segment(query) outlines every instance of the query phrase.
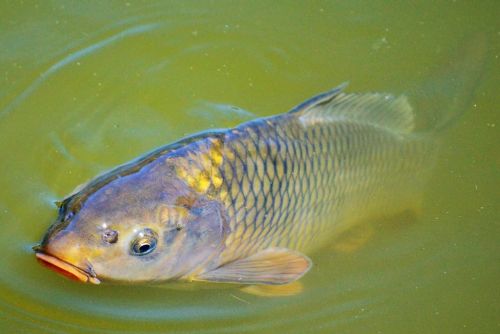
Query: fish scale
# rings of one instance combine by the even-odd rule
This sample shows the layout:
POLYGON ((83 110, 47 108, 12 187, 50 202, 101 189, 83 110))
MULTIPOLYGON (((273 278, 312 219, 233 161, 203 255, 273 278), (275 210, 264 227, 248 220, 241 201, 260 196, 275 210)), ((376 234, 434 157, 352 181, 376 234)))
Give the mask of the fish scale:
POLYGON ((306 251, 324 244, 326 234, 331 241, 332 233, 346 229, 348 224, 355 220, 344 217, 354 210, 367 212, 354 215, 359 220, 373 212, 373 205, 368 202, 380 202, 384 216, 403 209, 402 202, 381 194, 385 191, 396 191, 400 197, 419 197, 414 192, 418 192, 420 187, 411 182, 412 177, 417 177, 411 171, 423 173, 432 165, 430 158, 427 167, 421 155, 434 151, 427 141, 411 136, 404 138, 399 134, 368 124, 359 124, 351 121, 323 122, 305 128, 293 114, 285 114, 244 124, 228 132, 223 139, 223 164, 218 168, 223 180, 221 199, 227 208, 232 236, 227 240, 225 254, 226 258, 242 257, 268 247, 283 247, 306 251), (395 187, 409 186, 409 195, 402 195, 395 187), (382 203, 391 200, 396 203, 382 203))

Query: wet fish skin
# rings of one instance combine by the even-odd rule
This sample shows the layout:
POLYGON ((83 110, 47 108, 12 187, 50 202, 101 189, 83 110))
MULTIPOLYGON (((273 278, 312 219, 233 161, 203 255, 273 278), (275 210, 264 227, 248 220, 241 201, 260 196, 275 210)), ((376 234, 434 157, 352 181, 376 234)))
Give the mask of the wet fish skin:
POLYGON ((225 205, 229 216, 231 233, 226 241, 226 247, 222 257, 228 262, 234 257, 243 257, 269 247, 281 247, 308 252, 332 242, 334 236, 367 219, 388 216, 418 205, 425 179, 434 165, 437 144, 433 136, 423 137, 412 133, 412 111, 405 99, 398 101, 395 97, 373 94, 379 98, 392 100, 408 114, 400 118, 400 127, 391 129, 368 119, 354 119, 335 117, 328 119, 321 117, 314 119, 315 115, 298 115, 290 113, 246 123, 226 133, 222 153, 225 158, 218 171, 223 181, 218 197, 225 205))
POLYGON ((420 135, 414 131, 414 113, 405 98, 381 94, 345 94, 340 87, 309 100, 285 114, 250 121, 232 129, 213 131, 193 136, 164 147, 95 179, 62 202, 58 219, 43 238, 40 252, 52 256, 83 270, 88 267, 102 281, 146 282, 179 279, 243 283, 282 284, 297 280, 311 267, 311 260, 304 254, 332 242, 334 237, 366 219, 394 214, 413 206, 420 198, 424 181, 432 167, 436 151, 435 137, 431 134, 420 135), (133 245, 144 236, 145 231, 153 231, 156 249, 143 255, 133 254, 133 245), (118 233, 117 241, 111 244, 103 241, 103 233, 110 229, 118 233))

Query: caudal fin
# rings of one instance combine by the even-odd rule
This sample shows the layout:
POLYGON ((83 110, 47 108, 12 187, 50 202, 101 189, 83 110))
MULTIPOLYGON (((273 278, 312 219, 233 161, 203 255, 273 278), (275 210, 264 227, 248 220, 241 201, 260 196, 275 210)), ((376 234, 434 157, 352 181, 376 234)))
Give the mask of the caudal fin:
POLYGON ((465 112, 472 107, 474 94, 486 69, 485 62, 488 47, 486 35, 476 35, 471 38, 463 40, 459 47, 439 65, 434 68, 426 80, 410 91, 408 95, 417 113, 417 131, 437 133, 449 128, 459 120, 465 112))

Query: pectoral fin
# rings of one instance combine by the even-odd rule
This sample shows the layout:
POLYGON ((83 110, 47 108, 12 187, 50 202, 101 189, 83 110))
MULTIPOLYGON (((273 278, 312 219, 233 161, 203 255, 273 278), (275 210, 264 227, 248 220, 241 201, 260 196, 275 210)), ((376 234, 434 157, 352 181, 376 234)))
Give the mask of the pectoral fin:
POLYGON ((312 264, 311 260, 306 256, 298 252, 282 248, 271 248, 259 252, 253 255, 225 264, 218 268, 202 274, 195 279, 200 280, 232 283, 249 284, 286 284, 295 281, 304 275, 310 268, 312 264))

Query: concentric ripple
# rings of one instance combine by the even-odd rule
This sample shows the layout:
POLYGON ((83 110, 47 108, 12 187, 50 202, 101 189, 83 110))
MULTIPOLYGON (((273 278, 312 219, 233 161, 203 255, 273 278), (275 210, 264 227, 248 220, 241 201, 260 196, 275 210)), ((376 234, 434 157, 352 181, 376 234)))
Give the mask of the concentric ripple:
MULTIPOLYGON (((427 209, 415 224, 384 228, 381 221, 373 240, 355 252, 343 254, 329 249, 314 255, 314 269, 303 279, 304 293, 287 298, 263 298, 245 294, 234 286, 206 284, 175 284, 164 286, 83 285, 60 277, 37 264, 32 250, 56 215, 53 203, 93 176, 159 146, 199 130, 229 127, 253 118, 283 112, 308 97, 350 79, 357 90, 393 87, 419 71, 435 57, 434 43, 420 36, 436 32, 436 26, 419 26, 420 16, 411 17, 411 29, 423 29, 415 39, 427 47, 413 64, 393 66, 396 61, 412 56, 407 31, 385 37, 393 32, 388 26, 401 27, 410 23, 403 15, 383 16, 383 10, 332 4, 273 5, 265 1, 244 5, 223 1, 214 3, 182 2, 109 3, 99 6, 62 2, 4 5, 0 13, 0 41, 5 47, 0 56, 0 119, 0 208, 2 263, 0 267, 0 333, 227 333, 386 332, 392 320, 402 332, 409 319, 421 309, 429 310, 421 317, 431 321, 448 303, 428 302, 437 294, 446 299, 451 295, 441 292, 448 283, 466 284, 457 277, 469 274, 470 264, 487 266, 488 260, 468 237, 474 216, 461 215, 459 204, 449 216, 440 209, 468 198, 466 193, 443 201, 443 192, 430 189, 427 209), (450 233, 454 234, 455 247, 447 243, 450 233), (460 245, 472 246, 472 252, 461 251, 460 245), (457 219, 467 227, 456 228, 457 219)), ((472 298, 475 290, 467 285, 464 296, 472 298)), ((494 270, 484 271, 485 281, 495 276, 494 270)), ((473 240, 488 243, 490 233, 473 240)), ((475 184, 488 185, 488 180, 478 179, 475 184)), ((467 28, 450 21, 463 33, 467 28)), ((447 176, 444 166, 440 175, 447 176)))

